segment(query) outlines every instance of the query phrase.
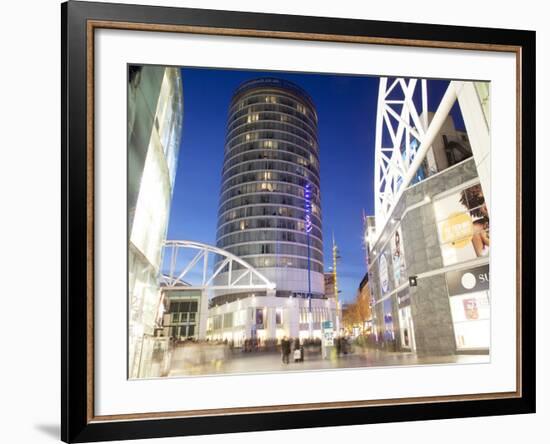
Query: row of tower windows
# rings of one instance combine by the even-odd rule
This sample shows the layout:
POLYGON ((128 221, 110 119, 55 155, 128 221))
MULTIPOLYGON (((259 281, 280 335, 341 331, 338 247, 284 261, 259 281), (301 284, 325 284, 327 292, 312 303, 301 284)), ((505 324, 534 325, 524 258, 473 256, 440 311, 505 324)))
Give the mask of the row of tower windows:
POLYGON ((231 156, 226 156, 226 161, 239 154, 249 151, 262 149, 267 150, 271 150, 274 152, 287 152, 295 154, 307 159, 309 158, 312 163, 318 164, 318 157, 316 152, 303 147, 303 142, 301 145, 270 139, 265 139, 244 143, 234 147, 231 151, 231 156))
POLYGON ((317 141, 316 137, 292 125, 270 121, 258 121, 256 122, 248 123, 238 128, 226 137, 226 141, 230 141, 233 139, 243 135, 243 133, 246 140, 247 135, 253 132, 269 130, 290 134, 298 137, 303 140, 302 144, 305 143, 312 147, 317 145, 317 141))
MULTIPOLYGON (((308 262, 307 258, 300 258, 288 256, 281 256, 275 255, 273 256, 265 255, 263 256, 257 256, 244 258, 244 260, 253 267, 258 268, 267 268, 271 267, 284 268, 295 268, 307 270, 308 268, 308 262)), ((323 264, 311 259, 310 264, 311 270, 316 272, 323 273, 323 264)), ((235 263, 232 269, 237 270, 245 267, 235 263)))
POLYGON ((267 160, 251 160, 235 166, 225 172, 222 176, 222 182, 224 185, 227 180, 239 174, 255 171, 259 172, 260 176, 256 176, 255 180, 274 180, 273 178, 274 172, 290 173, 294 175, 304 177, 318 186, 319 184, 319 175, 316 173, 302 166, 282 161, 266 159, 267 160))
MULTIPOLYGON (((263 185, 261 184, 248 184, 244 186, 245 190, 240 194, 230 192, 225 195, 224 204, 219 209, 219 216, 234 208, 253 205, 264 204, 260 207, 267 207, 268 205, 279 204, 284 206, 276 206, 268 210, 267 213, 273 215, 290 216, 290 213, 286 214, 282 214, 287 205, 297 209, 305 211, 306 201, 304 200, 301 206, 299 200, 292 199, 292 196, 282 195, 281 194, 273 195, 266 193, 261 193, 254 188, 257 185, 263 185), (239 201, 230 199, 243 195, 243 199, 239 201), (277 208, 281 208, 280 212, 277 208)), ((320 217, 320 207, 316 198, 315 201, 308 202, 311 206, 311 212, 314 217, 320 217)), ((264 183, 267 185, 273 185, 270 183, 264 183)), ((239 217, 236 215, 233 219, 239 217)))
MULTIPOLYGON (((307 178, 305 178, 293 173, 273 170, 267 171, 263 168, 255 171, 245 172, 249 169, 243 170, 229 178, 222 177, 222 193, 237 185, 246 184, 253 182, 271 182, 271 188, 265 188, 265 191, 276 191, 285 192, 282 187, 273 182, 280 182, 304 188, 309 183, 313 190, 313 194, 318 194, 319 180, 313 174, 309 173, 307 178)), ((262 191, 261 186, 257 191, 262 191)), ((295 191, 290 194, 297 194, 295 191)), ((301 192, 297 195, 303 195, 301 192)))
POLYGON ((296 109, 296 111, 311 118, 312 120, 317 121, 317 117, 311 109, 293 97, 284 95, 278 91, 273 94, 266 94, 264 93, 250 94, 240 100, 230 108, 230 113, 234 112, 234 109, 240 110, 250 105, 263 103, 272 104, 281 104, 296 109))
MULTIPOLYGON (((305 224, 304 220, 281 217, 271 217, 267 218, 254 218, 243 220, 230 222, 222 226, 218 227, 217 233, 218 239, 225 235, 240 231, 251 229, 274 228, 278 229, 299 231, 305 233, 305 224)), ((321 239, 322 235, 320 225, 316 225, 314 221, 311 233, 314 236, 321 239)))
POLYGON ((240 133, 244 130, 257 129, 281 129, 299 135, 304 138, 310 137, 316 139, 318 134, 309 127, 310 126, 290 116, 280 113, 262 113, 254 112, 246 115, 234 123, 231 127, 227 129, 227 134, 226 139, 229 140, 236 133, 240 133))
MULTIPOLYGON (((233 199, 226 200, 223 205, 219 207, 218 216, 222 216, 227 220, 256 215, 263 215, 259 213, 267 210, 267 214, 276 210, 267 208, 269 206, 273 206, 277 208, 280 206, 289 206, 304 210, 306 206, 306 202, 304 198, 282 194, 270 194, 260 193, 244 197, 245 200, 233 199)), ((320 209, 318 197, 314 196, 311 200, 312 212, 315 216, 320 216, 320 209)))
MULTIPOLYGON (((248 242, 268 241, 289 242, 293 242, 307 245, 307 235, 303 233, 289 231, 271 230, 248 230, 246 231, 241 231, 230 234, 219 239, 217 244, 220 248, 224 248, 225 246, 248 242)), ((322 241, 310 235, 310 242, 311 246, 321 251, 323 247, 322 241)))
MULTIPOLYGON (((304 186, 272 181, 268 184, 272 186, 262 185, 264 182, 261 175, 259 174, 257 184, 261 185, 257 188, 251 188, 251 190, 259 190, 252 193, 270 191, 270 194, 284 194, 300 198, 304 198, 305 190, 304 186)), ((256 204, 265 202, 265 200, 256 196, 247 196, 240 199, 235 198, 224 198, 219 208, 220 214, 228 209, 243 205, 256 204), (239 200, 239 203, 229 203, 230 200, 239 200)), ((311 201, 315 203, 319 204, 319 200, 317 190, 315 187, 311 187, 311 201)), ((222 191, 222 195, 232 188, 226 184, 222 191)), ((241 193, 237 193, 237 196, 243 196, 245 188, 241 188, 241 193)), ((283 200, 271 200, 270 198, 269 202, 283 203, 283 200)), ((247 182, 247 184, 240 187, 245 187, 252 184, 252 182, 247 182)), ((233 187, 238 187, 238 185, 233 185, 233 187)))
POLYGON ((291 112, 289 114, 288 110, 282 107, 254 106, 232 115, 228 122, 227 128, 227 132, 229 132, 245 123, 249 123, 260 120, 270 120, 284 122, 288 122, 309 132, 314 136, 317 134, 317 129, 316 125, 312 125, 310 120, 304 117, 301 113, 291 112))
MULTIPOLYGON (((244 257, 254 255, 270 255, 279 254, 303 257, 308 257, 308 245, 275 243, 259 243, 257 244, 252 244, 233 246, 226 245, 224 249, 240 257, 244 257)), ((322 263, 323 261, 323 254, 316 249, 310 248, 310 257, 312 260, 316 260, 322 263)))
MULTIPOLYGON (((313 155, 309 155, 309 159, 283 151, 268 149, 264 149, 262 150, 258 150, 251 152, 245 152, 233 157, 226 161, 223 170, 223 174, 234 166, 239 165, 252 160, 279 160, 303 166, 311 171, 318 176, 319 174, 317 159, 313 155)), ((272 142, 276 144, 276 141, 265 141, 268 142, 272 142)))
POLYGON ((255 131, 251 131, 237 136, 226 142, 226 151, 231 150, 231 148, 242 143, 263 139, 273 139, 283 141, 291 142, 303 147, 311 147, 311 149, 317 151, 318 149, 318 144, 313 138, 309 137, 306 139, 299 137, 293 134, 288 134, 287 132, 276 130, 266 131, 259 130, 255 131))
POLYGON ((250 114, 259 113, 268 113, 279 114, 291 117, 295 121, 304 122, 311 129, 313 133, 316 133, 317 126, 317 122, 297 111, 296 108, 278 104, 277 105, 273 104, 259 103, 261 104, 250 105, 239 110, 230 115, 227 124, 228 131, 241 123, 234 123, 250 114))
MULTIPOLYGON (((242 207, 225 213, 219 217, 218 222, 220 226, 224 223, 237 219, 258 216, 277 216, 297 218, 298 219, 305 218, 305 209, 301 208, 270 205, 272 202, 267 202, 269 205, 261 205, 242 207)), ((312 205, 312 221, 314 221, 315 217, 319 217, 319 209, 317 205, 312 205)))
MULTIPOLYGON (((222 182, 235 175, 249 171, 266 170, 264 174, 269 175, 271 171, 289 172, 300 176, 309 178, 318 182, 319 176, 318 172, 301 165, 277 159, 252 159, 254 160, 245 161, 233 166, 225 171, 222 176, 222 182)), ((265 178, 265 180, 270 180, 269 178, 265 178)))

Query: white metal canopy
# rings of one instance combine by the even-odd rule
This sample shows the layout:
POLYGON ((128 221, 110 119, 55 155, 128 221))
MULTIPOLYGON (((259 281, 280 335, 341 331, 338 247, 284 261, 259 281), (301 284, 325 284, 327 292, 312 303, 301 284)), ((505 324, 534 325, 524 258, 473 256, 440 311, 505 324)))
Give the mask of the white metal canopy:
POLYGON ((244 260, 225 250, 210 245, 188 240, 167 240, 164 247, 164 254, 169 263, 167 272, 162 274, 162 281, 165 289, 173 289, 184 288, 188 290, 194 289, 201 290, 273 290, 277 286, 244 260), (196 254, 189 260, 178 260, 180 251, 185 250, 196 250, 196 254), (185 281, 186 277, 191 277, 192 275, 200 277, 194 281, 185 281), (217 261, 216 267, 209 267, 210 260, 217 261), (233 268, 235 263, 240 265, 237 271, 233 268), (218 256, 217 258, 210 257, 213 255, 218 256))
POLYGON ((458 100, 471 145, 473 154, 487 201, 490 194, 490 185, 489 168, 482 165, 489 157, 490 145, 489 125, 484 124, 486 120, 483 115, 482 104, 474 86, 474 82, 451 81, 432 118, 428 119, 428 108, 427 79, 395 78, 380 77, 377 112, 375 148, 375 205, 376 227, 375 240, 382 232, 404 190, 410 185, 447 117, 454 103, 458 100), (415 104, 415 91, 417 100, 415 104))

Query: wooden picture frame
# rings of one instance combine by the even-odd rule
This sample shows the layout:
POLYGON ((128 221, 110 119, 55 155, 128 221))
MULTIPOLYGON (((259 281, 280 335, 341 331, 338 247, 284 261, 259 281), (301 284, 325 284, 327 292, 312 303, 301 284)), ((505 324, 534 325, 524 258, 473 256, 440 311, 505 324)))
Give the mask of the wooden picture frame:
POLYGON ((282 15, 70 1, 62 5, 62 264, 62 396, 61 434, 64 442, 81 442, 299 428, 526 413, 535 413, 535 63, 535 32, 527 31, 282 15), (94 60, 94 34, 99 28, 146 32, 151 31, 330 42, 407 46, 417 48, 468 49, 479 51, 514 53, 517 61, 516 115, 517 205, 516 261, 517 341, 517 390, 513 392, 375 400, 278 405, 153 413, 141 412, 130 415, 95 416, 94 411, 94 255, 94 60))

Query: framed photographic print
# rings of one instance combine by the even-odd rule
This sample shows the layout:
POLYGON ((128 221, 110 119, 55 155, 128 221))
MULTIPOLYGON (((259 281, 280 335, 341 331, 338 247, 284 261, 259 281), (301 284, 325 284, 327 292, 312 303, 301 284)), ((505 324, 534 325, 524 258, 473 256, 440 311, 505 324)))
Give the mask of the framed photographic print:
POLYGON ((535 412, 535 32, 525 31, 68 1, 62 5, 62 191, 63 195, 62 334, 62 440, 81 442, 535 412))

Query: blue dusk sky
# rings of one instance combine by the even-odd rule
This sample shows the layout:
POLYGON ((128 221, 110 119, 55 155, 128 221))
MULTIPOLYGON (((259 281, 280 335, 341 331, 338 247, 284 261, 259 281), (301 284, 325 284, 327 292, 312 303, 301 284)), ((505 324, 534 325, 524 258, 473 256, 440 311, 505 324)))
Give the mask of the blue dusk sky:
MULTIPOLYGON (((374 154, 376 111, 379 77, 198 68, 182 68, 184 100, 184 113, 182 137, 167 237, 170 240, 192 240, 216 245, 217 211, 221 180, 228 107, 233 93, 242 82, 259 77, 275 77, 291 81, 303 88, 311 97, 316 107, 318 117, 325 270, 332 266, 332 236, 333 232, 341 257, 338 266, 338 273, 341 301, 349 302, 354 299, 359 284, 367 270, 364 251, 362 214, 374 215, 374 154)), ((448 85, 448 81, 428 81, 430 110, 434 111, 448 85)), ((452 113, 457 128, 465 128, 456 105, 452 113)))

